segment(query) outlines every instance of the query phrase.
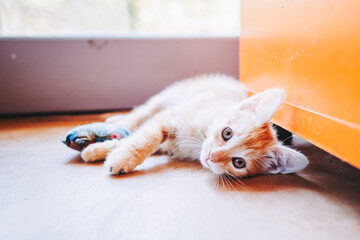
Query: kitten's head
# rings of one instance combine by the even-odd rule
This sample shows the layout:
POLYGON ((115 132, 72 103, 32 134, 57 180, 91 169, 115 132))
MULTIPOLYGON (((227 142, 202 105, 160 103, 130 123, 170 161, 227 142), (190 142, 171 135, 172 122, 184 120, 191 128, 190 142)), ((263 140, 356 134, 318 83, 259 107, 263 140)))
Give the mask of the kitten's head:
POLYGON ((210 169, 216 174, 222 174, 226 173, 235 177, 242 177, 263 174, 292 173, 302 169, 307 166, 308 160, 304 155, 279 143, 276 137, 276 134, 269 123, 271 119, 281 105, 284 96, 282 91, 278 89, 271 89, 250 97, 244 100, 214 120, 206 135, 206 139, 203 144, 200 159, 203 166, 210 169))

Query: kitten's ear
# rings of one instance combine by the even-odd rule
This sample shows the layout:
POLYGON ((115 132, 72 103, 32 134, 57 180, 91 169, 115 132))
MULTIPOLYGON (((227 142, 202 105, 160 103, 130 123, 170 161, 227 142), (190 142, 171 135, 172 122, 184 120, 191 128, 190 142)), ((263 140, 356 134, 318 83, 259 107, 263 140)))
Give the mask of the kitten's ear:
POLYGON ((307 158, 301 153, 297 151, 279 144, 274 146, 273 146, 270 151, 268 157, 268 173, 273 174, 281 173, 284 174, 293 173, 303 169, 307 166, 309 162, 307 158))
POLYGON ((280 106, 283 100, 284 96, 284 94, 282 90, 278 89, 270 89, 258 94, 252 96, 244 100, 240 103, 240 109, 243 110, 249 110, 255 113, 256 117, 261 123, 265 123, 269 122, 276 112, 280 106))

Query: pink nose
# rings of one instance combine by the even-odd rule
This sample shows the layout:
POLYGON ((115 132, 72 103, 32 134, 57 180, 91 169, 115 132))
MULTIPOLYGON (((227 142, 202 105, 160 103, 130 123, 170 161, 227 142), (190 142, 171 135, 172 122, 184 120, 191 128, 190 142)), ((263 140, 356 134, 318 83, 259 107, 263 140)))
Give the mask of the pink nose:
POLYGON ((218 157, 217 154, 211 153, 209 157, 209 160, 213 162, 217 162, 218 157))
POLYGON ((224 152, 223 151, 219 151, 217 152, 211 153, 209 156, 209 160, 214 161, 212 162, 216 162, 220 161, 225 158, 224 152))
POLYGON ((211 152, 209 152, 209 153, 205 160, 206 162, 210 160, 212 159, 210 159, 211 157, 211 152))

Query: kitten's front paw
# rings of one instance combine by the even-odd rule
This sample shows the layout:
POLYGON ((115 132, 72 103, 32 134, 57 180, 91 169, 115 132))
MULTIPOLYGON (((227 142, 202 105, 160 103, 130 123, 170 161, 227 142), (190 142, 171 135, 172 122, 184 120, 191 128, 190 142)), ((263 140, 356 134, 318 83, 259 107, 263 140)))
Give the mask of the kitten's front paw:
POLYGON ((132 171, 138 165, 137 162, 138 162, 136 157, 129 148, 126 148, 126 144, 122 145, 124 146, 121 146, 110 153, 106 158, 104 165, 106 169, 109 173, 114 174, 128 173, 132 171))
POLYGON ((103 146, 103 143, 95 143, 88 146, 83 150, 82 149, 81 155, 82 159, 86 162, 92 162, 96 161, 103 160, 105 159, 109 149, 103 146))

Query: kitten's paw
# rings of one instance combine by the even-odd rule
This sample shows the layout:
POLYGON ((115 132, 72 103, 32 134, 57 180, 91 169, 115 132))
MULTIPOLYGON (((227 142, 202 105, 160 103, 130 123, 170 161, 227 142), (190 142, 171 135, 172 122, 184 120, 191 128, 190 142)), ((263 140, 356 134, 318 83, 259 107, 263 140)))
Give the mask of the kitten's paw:
POLYGON ((88 146, 83 150, 82 149, 81 155, 82 159, 86 162, 92 162, 96 161, 103 160, 105 159, 109 150, 107 147, 105 147, 103 143, 95 143, 88 146))
POLYGON ((131 149, 126 147, 126 144, 123 145, 117 148, 109 154, 108 155, 104 164, 105 168, 109 173, 114 174, 128 173, 132 171, 138 164, 138 160, 136 156, 131 149))

